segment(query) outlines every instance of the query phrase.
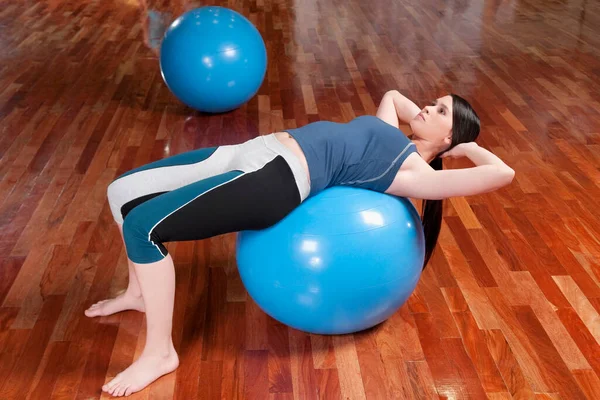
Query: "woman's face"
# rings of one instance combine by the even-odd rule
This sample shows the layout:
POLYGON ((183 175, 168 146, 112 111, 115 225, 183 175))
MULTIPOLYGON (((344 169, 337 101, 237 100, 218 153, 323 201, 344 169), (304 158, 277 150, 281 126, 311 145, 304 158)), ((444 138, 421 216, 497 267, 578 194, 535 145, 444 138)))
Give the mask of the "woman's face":
POLYGON ((452 96, 448 95, 435 100, 431 105, 425 107, 410 123, 414 136, 424 141, 429 142, 441 152, 446 150, 452 142, 453 106, 452 96))

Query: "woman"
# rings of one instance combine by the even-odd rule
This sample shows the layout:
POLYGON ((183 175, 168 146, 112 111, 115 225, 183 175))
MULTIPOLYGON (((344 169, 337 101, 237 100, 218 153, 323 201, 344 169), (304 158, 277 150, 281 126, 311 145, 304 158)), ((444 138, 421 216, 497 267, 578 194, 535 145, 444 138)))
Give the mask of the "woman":
POLYGON ((196 240, 234 231, 265 228, 280 220, 309 196, 333 185, 350 185, 400 196, 425 199, 423 221, 426 239, 426 264, 435 246, 441 224, 441 199, 487 192, 509 184, 515 172, 493 154, 473 143, 480 131, 479 119, 469 104, 459 96, 447 95, 421 110, 397 91, 389 91, 383 98, 376 116, 359 117, 348 123, 316 122, 301 128, 259 137, 242 144, 195 150, 142 166, 116 179, 108 188, 108 198, 115 219, 121 229, 128 255, 130 280, 127 290, 119 297, 94 304, 85 313, 90 317, 107 315, 130 309, 146 312, 147 337, 142 356, 102 388, 114 396, 128 395, 142 389, 159 377, 176 369, 179 361, 171 337, 175 284, 173 261, 162 243, 171 241, 196 240), (476 167, 457 170, 442 171, 442 157, 468 157, 476 167), (399 120, 410 124, 413 134, 410 140, 398 129, 399 120))

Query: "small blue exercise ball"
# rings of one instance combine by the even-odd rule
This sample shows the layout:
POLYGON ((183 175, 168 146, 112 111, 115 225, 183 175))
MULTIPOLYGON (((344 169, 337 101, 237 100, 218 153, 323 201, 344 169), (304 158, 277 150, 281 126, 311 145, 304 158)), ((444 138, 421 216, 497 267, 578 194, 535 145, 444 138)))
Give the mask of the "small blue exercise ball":
POLYGON ((415 208, 409 200, 367 190, 347 187, 332 187, 308 199, 277 224, 261 231, 243 231, 238 234, 236 246, 239 273, 248 293, 261 309, 276 320, 299 330, 319 334, 342 334, 360 331, 374 326, 386 320, 404 304, 416 286, 422 270, 425 246, 421 220, 415 208))
POLYGON ((259 32, 253 24, 242 15, 230 9, 216 6, 207 6, 188 11, 175 20, 166 31, 162 43, 160 53, 160 65, 162 76, 167 86, 176 97, 190 107, 203 112, 216 113, 230 111, 245 103, 255 95, 262 83, 266 72, 267 56, 265 44, 259 32))

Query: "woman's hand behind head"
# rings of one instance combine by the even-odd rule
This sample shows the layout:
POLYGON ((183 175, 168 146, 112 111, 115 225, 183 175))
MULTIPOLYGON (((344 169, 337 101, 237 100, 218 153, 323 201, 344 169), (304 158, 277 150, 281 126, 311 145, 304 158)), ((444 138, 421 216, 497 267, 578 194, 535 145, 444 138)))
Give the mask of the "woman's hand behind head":
POLYGON ((440 155, 441 158, 458 158, 467 157, 468 153, 475 148, 480 147, 474 142, 468 142, 466 143, 461 143, 457 145, 451 149, 445 152, 440 155))

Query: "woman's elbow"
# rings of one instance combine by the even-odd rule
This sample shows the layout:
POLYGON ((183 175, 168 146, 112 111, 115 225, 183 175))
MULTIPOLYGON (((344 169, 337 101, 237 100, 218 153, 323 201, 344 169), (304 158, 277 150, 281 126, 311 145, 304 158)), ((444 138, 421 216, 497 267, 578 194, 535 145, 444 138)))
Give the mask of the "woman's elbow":
POLYGON ((384 93, 383 99, 384 98, 389 98, 393 100, 394 99, 399 97, 397 96, 402 96, 402 95, 399 91, 395 89, 391 89, 384 93))
POLYGON ((512 183, 513 180, 515 176, 515 171, 511 168, 507 166, 506 166, 501 169, 501 176, 500 180, 502 184, 500 185, 502 186, 506 186, 512 183))

